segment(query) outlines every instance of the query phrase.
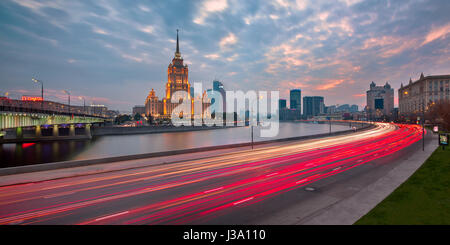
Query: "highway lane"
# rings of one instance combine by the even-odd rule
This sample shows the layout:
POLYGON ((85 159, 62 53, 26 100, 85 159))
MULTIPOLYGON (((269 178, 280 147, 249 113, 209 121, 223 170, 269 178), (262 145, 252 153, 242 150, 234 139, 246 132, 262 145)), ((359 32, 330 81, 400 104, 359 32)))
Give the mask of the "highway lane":
POLYGON ((340 174, 401 150, 421 139, 421 129, 414 125, 377 124, 375 129, 347 135, 307 141, 224 154, 214 157, 135 169, 46 181, 42 182, 0 187, 0 224, 177 224, 230 223, 240 220, 246 215, 241 212, 257 204, 264 209, 264 203, 280 195, 330 177, 340 174))

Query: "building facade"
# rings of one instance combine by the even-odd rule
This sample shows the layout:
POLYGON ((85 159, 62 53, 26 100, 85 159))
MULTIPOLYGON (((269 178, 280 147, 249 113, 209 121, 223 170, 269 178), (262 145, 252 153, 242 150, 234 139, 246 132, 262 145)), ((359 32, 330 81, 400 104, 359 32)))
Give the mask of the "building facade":
POLYGON ((290 91, 290 109, 295 109, 299 111, 301 114, 301 90, 299 89, 294 89, 290 91))
POLYGON ((436 103, 440 101, 450 101, 450 83, 450 75, 438 75, 424 76, 422 73, 419 79, 413 82, 411 78, 405 87, 402 82, 400 89, 398 89, 399 107, 399 115, 417 114, 427 110, 431 104, 436 103))
POLYGON ((378 119, 384 117, 392 117, 392 111, 394 107, 394 91, 391 87, 388 82, 383 86, 377 86, 373 81, 370 85, 370 89, 366 92, 367 104, 365 109, 368 117, 372 119, 378 119))
POLYGON ((137 105, 133 107, 132 110, 132 114, 133 116, 137 114, 142 115, 142 114, 146 114, 146 110, 145 106, 137 105))
POLYGON ((280 110, 288 107, 287 106, 286 104, 288 102, 284 99, 279 99, 279 108, 280 110))
MULTIPOLYGON (((184 63, 183 59, 180 52, 179 44, 178 29, 177 32, 176 51, 172 62, 168 65, 167 74, 167 79, 165 95, 160 101, 152 88, 145 101, 145 112, 147 116, 151 116, 154 118, 167 119, 171 118, 173 110, 183 101, 191 104, 191 112, 183 112, 194 116, 194 99, 200 99, 202 102, 202 112, 206 111, 209 107, 210 104, 207 99, 206 92, 204 92, 199 96, 202 98, 194 98, 193 96, 194 92, 189 82, 189 74, 188 65, 184 63), (183 94, 174 94, 179 91, 183 91, 183 94), (172 102, 173 99, 176 102, 172 102)), ((200 111, 199 114, 204 115, 200 111)))
POLYGON ((306 96, 304 97, 303 98, 303 116, 307 118, 310 118, 318 115, 324 113, 324 98, 320 96, 306 96))

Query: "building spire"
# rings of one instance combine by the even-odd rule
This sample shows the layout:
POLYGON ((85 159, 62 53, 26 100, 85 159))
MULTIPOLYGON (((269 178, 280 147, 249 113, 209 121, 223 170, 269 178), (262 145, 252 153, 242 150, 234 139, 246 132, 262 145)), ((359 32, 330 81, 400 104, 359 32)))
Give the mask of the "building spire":
POLYGON ((178 34, 179 30, 177 28, 177 40, 176 47, 175 58, 181 58, 181 54, 179 50, 179 39, 178 34))

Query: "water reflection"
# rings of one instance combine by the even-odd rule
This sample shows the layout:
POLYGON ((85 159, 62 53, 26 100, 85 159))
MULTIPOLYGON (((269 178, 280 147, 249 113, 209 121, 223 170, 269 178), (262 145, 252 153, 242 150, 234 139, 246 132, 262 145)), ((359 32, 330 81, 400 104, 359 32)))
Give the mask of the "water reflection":
MULTIPOLYGON (((0 168, 52 162, 70 160, 77 160, 126 155, 156 152, 218 145, 238 143, 250 142, 251 138, 251 127, 227 128, 226 129, 168 133, 113 136, 109 136, 95 137, 91 140, 62 141, 35 143, 13 144, 6 144, 0 145, 0 168)), ((293 123, 280 123, 280 129, 277 138, 282 138, 317 134, 329 132, 329 125, 325 124, 293 123)), ((254 131, 254 141, 270 140, 275 138, 261 138, 258 130, 255 126, 254 131)), ((332 125, 332 131, 338 131, 350 129, 348 126, 336 125, 332 125)))

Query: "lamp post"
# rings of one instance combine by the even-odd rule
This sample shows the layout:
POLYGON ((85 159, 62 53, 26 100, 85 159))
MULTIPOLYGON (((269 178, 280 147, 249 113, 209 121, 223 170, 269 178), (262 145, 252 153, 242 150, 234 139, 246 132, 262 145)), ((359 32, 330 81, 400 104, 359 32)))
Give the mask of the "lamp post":
POLYGON ((40 83, 41 85, 41 100, 42 98, 41 103, 41 110, 43 110, 43 105, 44 101, 43 92, 44 88, 43 90, 43 82, 40 80, 33 78, 32 77, 32 81, 36 83, 40 83))
POLYGON ((69 115, 71 111, 70 104, 70 92, 66 90, 63 90, 65 94, 66 93, 68 96, 68 109, 69 115))
POLYGON ((423 100, 422 105, 422 113, 423 111, 422 116, 422 136, 423 140, 422 141, 422 146, 424 152, 425 138, 424 129, 425 113, 425 108, 424 106, 425 100, 423 100))
MULTIPOLYGON (((251 124, 251 144, 253 150, 254 141, 253 132, 253 124, 251 124)), ((250 108, 249 109, 253 106, 256 101, 257 103, 259 99, 262 99, 262 95, 255 100, 251 101, 251 107, 249 103, 250 108)), ((257 106, 257 112, 256 110, 257 116, 257 126, 258 124, 258 103, 257 106)), ((251 123, 250 117, 249 118, 249 123, 251 123)), ((249 115, 250 116, 250 112, 249 115)))

